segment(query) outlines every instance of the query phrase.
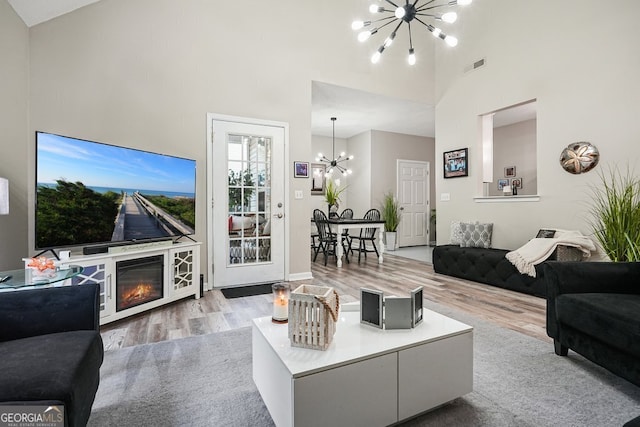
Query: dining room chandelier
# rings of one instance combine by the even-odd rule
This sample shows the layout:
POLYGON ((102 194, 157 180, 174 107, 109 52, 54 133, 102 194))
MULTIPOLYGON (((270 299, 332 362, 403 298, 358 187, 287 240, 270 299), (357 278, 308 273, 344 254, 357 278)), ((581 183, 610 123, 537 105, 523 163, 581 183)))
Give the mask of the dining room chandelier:
POLYGON ((345 152, 341 152, 337 158, 335 156, 335 121, 338 119, 335 117, 330 117, 333 125, 332 150, 332 156, 333 160, 331 160, 321 153, 319 153, 315 160, 318 162, 326 163, 328 167, 326 174, 331 175, 335 169, 336 169, 345 176, 352 174, 352 170, 347 168, 339 163, 354 159, 354 155, 347 156, 345 152))
POLYGON ((389 9, 373 3, 368 10, 374 15, 389 14, 378 19, 367 21, 355 20, 352 24, 352 29, 358 32, 358 41, 364 42, 386 26, 397 23, 395 27, 372 56, 370 61, 375 64, 379 61, 384 50, 390 47, 401 26, 406 22, 409 36, 409 50, 408 61, 410 65, 415 65, 416 59, 412 37, 411 24, 416 22, 423 25, 435 36, 443 40, 450 46, 456 46, 458 42, 457 38, 446 34, 439 28, 434 25, 423 20, 430 19, 434 21, 440 21, 451 24, 457 20, 457 13, 444 9, 459 5, 463 6, 470 4, 473 0, 451 0, 447 1, 431 0, 413 0, 413 2, 406 0, 404 5, 398 5, 390 0, 384 1, 393 7, 389 9), (374 25, 371 29, 365 28, 374 25), (440 13, 441 9, 445 13, 440 13))

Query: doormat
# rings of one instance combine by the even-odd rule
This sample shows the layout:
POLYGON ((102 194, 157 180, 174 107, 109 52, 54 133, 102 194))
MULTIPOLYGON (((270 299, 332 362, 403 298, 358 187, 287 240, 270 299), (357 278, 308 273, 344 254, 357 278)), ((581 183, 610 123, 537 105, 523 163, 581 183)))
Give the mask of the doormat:
POLYGON ((268 294, 272 292, 272 283, 266 283, 268 284, 253 285, 238 287, 220 289, 225 298, 229 299, 241 297, 260 295, 264 294, 268 294))

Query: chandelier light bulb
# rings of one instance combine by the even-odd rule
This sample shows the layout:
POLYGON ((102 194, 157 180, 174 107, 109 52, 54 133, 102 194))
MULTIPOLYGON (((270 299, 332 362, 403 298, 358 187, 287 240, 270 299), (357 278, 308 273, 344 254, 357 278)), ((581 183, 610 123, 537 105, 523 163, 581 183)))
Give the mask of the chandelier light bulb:
POLYGON ((442 32, 442 30, 441 29, 436 27, 436 28, 433 29, 432 33, 434 36, 435 37, 439 37, 442 32))
POLYGON ((360 42, 364 42, 370 38, 373 33, 371 32, 373 31, 365 30, 367 31, 363 31, 358 34, 358 39, 360 42))
POLYGON ((384 48, 388 48, 392 43, 395 38, 396 34, 397 33, 393 32, 385 39, 384 44, 383 43, 384 48))
POLYGON ((405 7, 397 7, 394 13, 396 18, 398 19, 402 19, 404 16, 406 12, 407 11, 403 8, 405 7))
POLYGON ((457 0, 457 4, 463 6, 468 5, 472 3, 472 0, 457 0))
POLYGON ((379 6, 375 4, 371 4, 369 8, 370 13, 379 13, 384 11, 384 8, 379 6))
POLYGON ((408 61, 409 65, 415 65, 416 61, 416 57, 413 48, 410 48, 409 51, 408 61))
POLYGON ((348 158, 348 160, 353 160, 354 159, 354 155, 350 155, 348 158))
POLYGON ((457 13, 455 12, 447 12, 441 16, 441 20, 448 23, 452 23, 456 22, 457 18, 457 13))
POLYGON ((352 30, 359 30, 363 28, 364 26, 364 21, 358 20, 356 20, 352 22, 351 26, 352 30))
POLYGON ((456 37, 452 36, 446 36, 444 40, 449 46, 454 47, 458 44, 458 41, 456 37))

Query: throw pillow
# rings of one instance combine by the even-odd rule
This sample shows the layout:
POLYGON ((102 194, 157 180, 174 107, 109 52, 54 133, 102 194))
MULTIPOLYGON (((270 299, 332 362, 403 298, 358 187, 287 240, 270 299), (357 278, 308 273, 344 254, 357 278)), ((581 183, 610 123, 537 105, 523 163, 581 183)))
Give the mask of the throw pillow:
POLYGON ((537 234, 536 237, 537 238, 552 238, 554 237, 556 232, 555 230, 545 229, 540 229, 537 234))
POLYGON ((462 234, 461 226, 461 222, 459 221, 451 221, 450 233, 450 243, 454 245, 461 245, 463 237, 462 234))
POLYGON ((462 237, 461 247, 470 247, 491 248, 491 242, 493 223, 461 223, 462 237))

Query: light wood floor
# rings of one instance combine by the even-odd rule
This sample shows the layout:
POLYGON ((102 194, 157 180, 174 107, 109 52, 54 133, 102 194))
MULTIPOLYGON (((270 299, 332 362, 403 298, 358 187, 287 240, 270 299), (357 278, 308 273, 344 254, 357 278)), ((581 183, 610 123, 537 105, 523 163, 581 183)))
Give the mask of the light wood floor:
MULTIPOLYGON (((454 278, 434 273, 431 264, 385 253, 384 264, 379 264, 373 255, 358 265, 357 259, 349 264, 344 263, 341 269, 336 268, 334 259, 325 267, 319 257, 317 262, 310 263, 314 279, 304 282, 292 282, 292 287, 305 283, 332 286, 338 291, 342 303, 357 301, 360 288, 365 286, 381 290, 386 294, 407 295, 410 290, 424 285, 424 294, 427 299, 536 338, 551 342, 545 331, 546 301, 540 298, 474 282, 454 278)), ((205 292, 203 297, 197 300, 189 298, 101 327, 106 350, 214 332, 249 326, 252 318, 271 315, 271 295, 261 295, 227 300, 218 289, 205 292)))

